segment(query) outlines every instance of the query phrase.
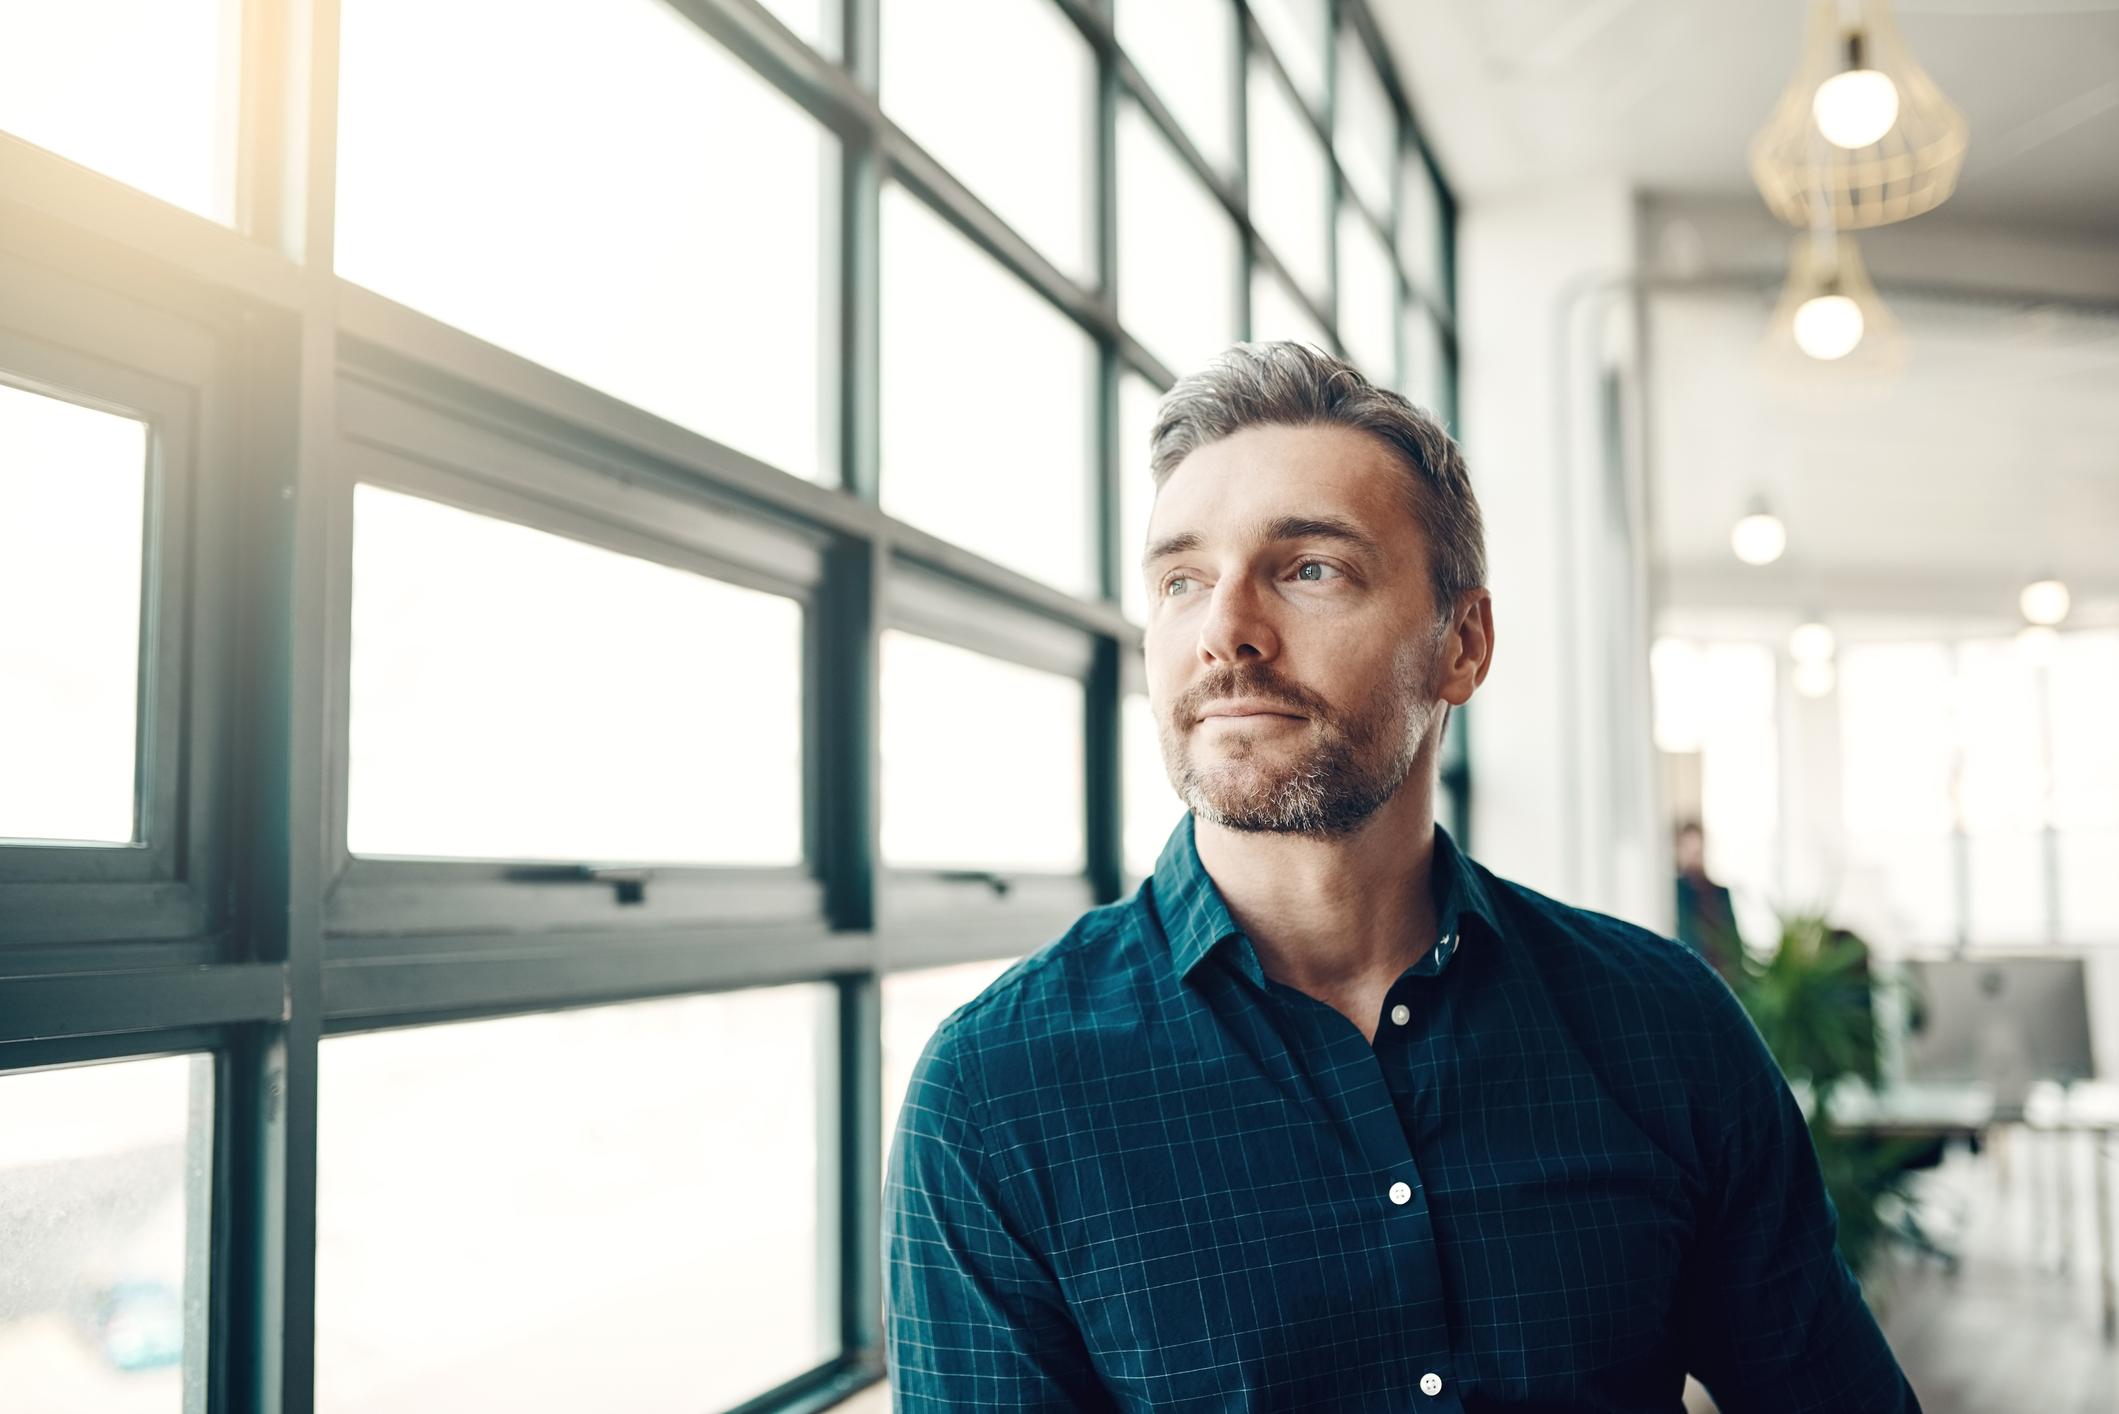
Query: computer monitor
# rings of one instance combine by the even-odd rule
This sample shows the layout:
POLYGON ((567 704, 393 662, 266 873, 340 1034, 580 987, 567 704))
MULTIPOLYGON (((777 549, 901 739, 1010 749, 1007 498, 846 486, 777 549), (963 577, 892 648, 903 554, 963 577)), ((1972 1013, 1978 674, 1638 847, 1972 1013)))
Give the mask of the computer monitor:
POLYGON ((2084 966, 2080 957, 2043 955, 1905 960, 1905 974, 1915 993, 1907 1002, 1907 1035, 1904 1053, 1907 1080, 1925 1083, 1981 1083, 1991 1088, 1998 1109, 2020 1109, 2032 1084, 2042 1080, 2065 1082, 2095 1077, 2084 966))

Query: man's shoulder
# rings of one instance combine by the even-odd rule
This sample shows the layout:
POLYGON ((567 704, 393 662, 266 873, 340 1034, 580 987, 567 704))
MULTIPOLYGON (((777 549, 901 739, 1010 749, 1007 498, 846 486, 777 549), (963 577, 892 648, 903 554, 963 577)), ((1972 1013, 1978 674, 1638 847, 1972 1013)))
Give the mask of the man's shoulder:
POLYGON ((1542 966, 1578 969, 1644 988, 1695 1000, 1730 995, 1725 983, 1696 951, 1674 938, 1612 914, 1567 903, 1482 869, 1491 896, 1500 902, 1507 919, 1529 937, 1533 956, 1542 966))
POLYGON ((975 1065, 999 1047, 1018 1048, 1030 1037, 1055 1039, 1097 1024, 1102 1017, 1137 1010, 1140 976, 1152 957, 1137 913, 1139 892, 1129 897, 1084 912, 1063 934, 1013 963, 975 995, 951 1011, 939 1024, 930 1046, 947 1046, 975 1065))
POLYGON ((1505 924, 1525 942, 1523 950, 1582 1044, 1656 1065, 1693 1070, 1702 1082, 1719 1088, 1759 1069, 1763 1049, 1747 1013, 1730 986, 1703 957, 1680 941, 1608 913, 1564 903, 1529 888, 1488 874, 1490 893, 1501 905, 1505 924))

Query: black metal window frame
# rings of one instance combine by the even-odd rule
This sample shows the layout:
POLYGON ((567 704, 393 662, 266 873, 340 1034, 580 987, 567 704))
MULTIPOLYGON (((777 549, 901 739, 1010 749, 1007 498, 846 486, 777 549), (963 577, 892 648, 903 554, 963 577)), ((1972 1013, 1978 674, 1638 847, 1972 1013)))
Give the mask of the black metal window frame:
MULTIPOLYGON (((149 426, 135 847, 0 846, 0 1073, 180 1053, 209 1053, 214 1076, 205 1409, 305 1414, 314 1404, 317 1081, 321 1042, 330 1035, 799 982, 837 989, 835 1144, 827 1145, 819 1228, 836 1236, 840 1356, 742 1405, 757 1411, 822 1409, 881 1378, 881 978, 892 972, 1032 952, 1086 908, 1122 895, 1119 721, 1124 694, 1142 689, 1141 630, 1118 609, 1128 558, 1120 539, 1119 385, 1128 372, 1167 388, 1174 374, 1126 330, 1117 307, 1116 132, 1119 105, 1134 102, 1235 223, 1243 252, 1230 298, 1248 331, 1252 270, 1278 280, 1337 339, 1337 213, 1351 208, 1394 257, 1399 368, 1408 367, 1405 308, 1434 322, 1444 354, 1444 416, 1454 416, 1453 205, 1364 0, 1326 0, 1324 107, 1307 104, 1242 0, 1227 62, 1233 170, 1214 169, 1118 44, 1110 0, 1054 0, 1094 59, 1090 188, 1096 280, 1071 280, 888 118, 876 94, 882 0, 839 0, 822 54, 753 0, 664 0, 818 120, 836 142, 827 207, 826 447, 838 484, 807 482, 343 280, 333 270, 339 0, 248 0, 243 15, 237 218, 233 227, 192 215, 0 132, 0 377, 13 385, 144 420, 149 426), (355 858, 345 843, 347 629, 352 486, 383 485, 790 598, 803 608, 803 867, 522 870, 502 863, 355 858), (1093 348, 1090 485, 1097 594, 1073 596, 885 514, 879 509, 880 201, 885 182, 896 183, 1083 329, 1093 348), (1085 868, 1079 875, 890 868, 879 851, 878 645, 885 631, 904 630, 1079 681, 1083 693, 1085 868), (1249 218, 1248 84, 1255 61, 1308 118, 1330 175, 1326 290, 1295 282, 1249 218), (1341 167, 1331 131, 1342 30, 1377 67, 1399 122, 1390 212, 1363 206, 1341 167), (1433 184, 1441 224, 1439 289, 1411 278, 1399 238, 1409 169, 1433 184)), ((1445 817, 1463 834, 1470 779, 1461 724, 1444 755, 1445 817)))

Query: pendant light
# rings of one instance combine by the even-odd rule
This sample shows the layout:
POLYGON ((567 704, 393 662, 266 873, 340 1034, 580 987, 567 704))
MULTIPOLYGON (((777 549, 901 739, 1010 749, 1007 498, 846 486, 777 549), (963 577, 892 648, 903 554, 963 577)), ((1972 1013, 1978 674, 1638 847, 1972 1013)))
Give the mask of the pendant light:
POLYGON ((1791 247, 1788 277, 1771 320, 1766 352, 1779 375, 1804 378, 1823 365, 1838 369, 1892 372, 1903 362, 1902 337, 1897 323, 1869 280, 1854 237, 1825 228, 1797 237, 1791 247))
POLYGON ((1768 507, 1761 497, 1754 501, 1744 516, 1734 524, 1731 534, 1731 547, 1734 554, 1744 563, 1755 566, 1768 565, 1779 559, 1786 548, 1787 540, 1785 525, 1768 507))
POLYGON ((2055 627, 2067 618, 2071 605, 2071 596, 2064 581, 2048 577, 2031 582, 2024 587, 2019 596, 2019 608, 2025 620, 2032 626, 2055 627))
POLYGON ((1838 230, 1859 230, 1899 221, 1932 209, 1951 195, 1964 161, 1969 125, 1908 52, 1884 0, 1811 0, 1809 23, 1798 68, 1767 124, 1754 138, 1750 153, 1752 174, 1770 210, 1790 225, 1808 228, 1821 221, 1838 230))

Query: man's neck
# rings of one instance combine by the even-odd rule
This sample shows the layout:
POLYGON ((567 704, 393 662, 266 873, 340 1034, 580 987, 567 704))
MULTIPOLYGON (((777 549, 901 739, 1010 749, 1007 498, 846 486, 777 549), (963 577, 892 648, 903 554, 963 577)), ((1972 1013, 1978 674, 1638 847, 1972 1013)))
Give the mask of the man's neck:
POLYGON ((1353 834, 1333 837, 1230 830, 1195 817, 1195 846, 1237 925, 1250 940, 1267 975, 1321 999, 1379 993, 1436 944, 1438 923, 1430 872, 1434 855, 1433 787, 1417 772, 1353 834))

